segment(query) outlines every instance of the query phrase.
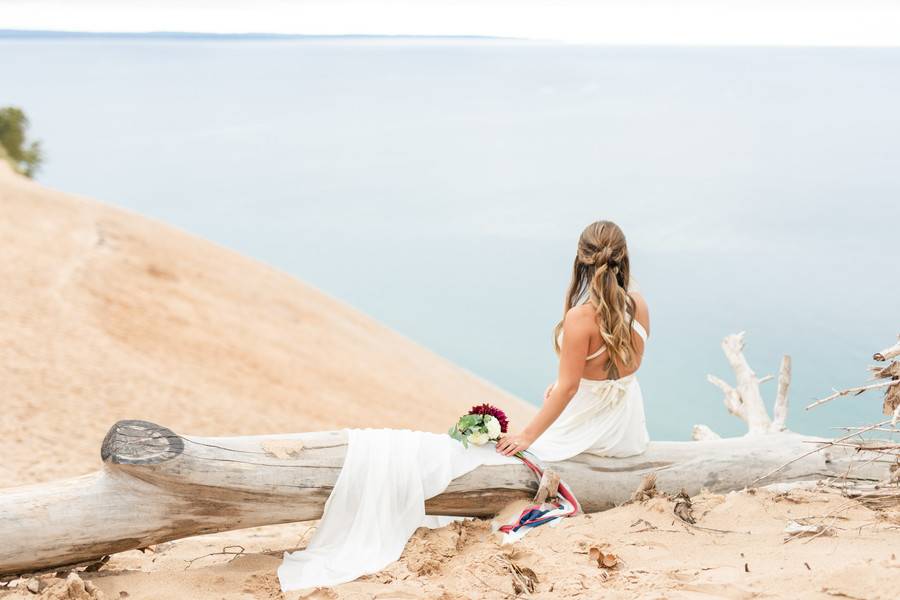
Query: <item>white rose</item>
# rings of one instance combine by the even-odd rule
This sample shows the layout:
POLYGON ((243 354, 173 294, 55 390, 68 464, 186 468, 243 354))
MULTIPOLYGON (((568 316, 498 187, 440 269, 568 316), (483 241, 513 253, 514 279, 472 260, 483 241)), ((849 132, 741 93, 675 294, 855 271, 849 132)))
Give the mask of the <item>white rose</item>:
POLYGON ((489 437, 487 433, 481 432, 473 432, 467 436, 468 442, 474 445, 484 445, 489 441, 489 437))
POLYGON ((495 440, 499 438, 501 431, 501 426, 499 421, 495 417, 491 415, 487 415, 484 419, 484 423, 487 429, 487 434, 491 440, 495 440))

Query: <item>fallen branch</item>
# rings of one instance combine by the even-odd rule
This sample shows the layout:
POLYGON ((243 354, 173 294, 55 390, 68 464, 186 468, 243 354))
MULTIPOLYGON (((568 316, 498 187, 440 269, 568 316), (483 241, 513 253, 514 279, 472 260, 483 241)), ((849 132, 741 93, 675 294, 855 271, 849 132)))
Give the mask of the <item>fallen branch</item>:
POLYGON ((244 554, 245 548, 240 545, 231 545, 223 547, 222 551, 210 553, 187 560, 184 560, 187 564, 184 569, 187 570, 197 561, 207 557, 223 555, 228 555, 233 556, 228 562, 235 560, 238 557, 244 554), (237 551, 230 551, 231 548, 240 549, 237 551))
POLYGON ((837 398, 848 395, 859 395, 869 390, 885 387, 893 385, 898 382, 891 380, 880 382, 872 384, 850 388, 843 390, 834 390, 834 394, 816 401, 806 406, 804 410, 809 410, 820 405, 831 401, 837 398))
POLYGON ((754 485, 761 481, 779 472, 785 468, 809 456, 821 451, 825 448, 834 446, 838 443, 846 440, 859 434, 883 425, 890 421, 884 421, 868 427, 835 440, 830 441, 814 442, 823 444, 818 448, 816 448, 800 455, 767 473, 753 480, 750 485, 754 485))

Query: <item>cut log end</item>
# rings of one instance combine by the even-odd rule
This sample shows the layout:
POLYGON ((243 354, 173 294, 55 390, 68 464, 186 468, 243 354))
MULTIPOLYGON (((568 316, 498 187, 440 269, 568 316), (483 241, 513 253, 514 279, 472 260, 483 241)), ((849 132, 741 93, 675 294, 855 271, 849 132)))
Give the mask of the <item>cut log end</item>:
POLYGON ((144 420, 123 420, 114 424, 105 436, 101 446, 101 458, 104 463, 113 464, 135 464, 139 465, 156 464, 170 460, 181 454, 184 449, 183 439, 168 428, 144 420))

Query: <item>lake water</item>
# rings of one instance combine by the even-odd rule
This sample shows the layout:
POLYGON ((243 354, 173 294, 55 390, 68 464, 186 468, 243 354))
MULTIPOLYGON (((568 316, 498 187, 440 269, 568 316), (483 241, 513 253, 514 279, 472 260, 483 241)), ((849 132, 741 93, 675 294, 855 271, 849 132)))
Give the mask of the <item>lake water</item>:
MULTIPOLYGON (((557 369, 549 332, 559 316, 577 237, 584 225, 599 218, 616 220, 628 235, 634 274, 651 307, 652 337, 640 375, 652 437, 687 440, 693 423, 706 423, 724 435, 742 433, 745 426, 723 409, 720 392, 704 380, 708 372, 733 380, 718 343, 728 333, 747 329, 746 355, 759 374, 776 373, 782 352, 792 354, 794 365, 790 427, 807 433, 831 434, 829 427, 872 422, 881 412, 876 395, 840 400, 808 413, 801 406, 835 388, 863 383, 872 352, 890 344, 900 329, 900 111, 900 50, 626 48, 483 42, 277 41, 209 41, 85 39, 0 39, 0 105, 22 105, 48 150, 48 163, 37 179, 50 186, 98 198, 161 220, 260 259, 319 287, 503 388, 536 403, 557 369)), ((771 403, 776 385, 768 382, 763 393, 771 403)))

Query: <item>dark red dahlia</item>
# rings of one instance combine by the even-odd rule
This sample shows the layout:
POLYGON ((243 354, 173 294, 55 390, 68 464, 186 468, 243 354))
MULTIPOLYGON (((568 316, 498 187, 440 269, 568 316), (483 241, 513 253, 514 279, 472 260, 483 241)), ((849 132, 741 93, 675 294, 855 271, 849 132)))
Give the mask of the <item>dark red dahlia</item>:
POLYGON ((470 410, 468 414, 486 414, 494 416, 499 421, 502 433, 506 433, 508 426, 508 420, 505 414, 501 409, 489 404, 480 404, 482 405, 473 406, 470 410))

